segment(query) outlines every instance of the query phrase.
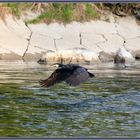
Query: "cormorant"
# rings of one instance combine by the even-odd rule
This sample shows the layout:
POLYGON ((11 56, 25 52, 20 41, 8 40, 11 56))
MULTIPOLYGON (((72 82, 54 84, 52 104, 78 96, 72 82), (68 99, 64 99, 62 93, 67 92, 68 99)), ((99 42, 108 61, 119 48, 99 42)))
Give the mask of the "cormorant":
POLYGON ((77 86, 84 82, 90 77, 94 77, 94 74, 91 73, 87 71, 87 69, 81 66, 74 64, 68 64, 64 65, 64 64, 57 63, 58 67, 51 75, 48 79, 42 80, 39 81, 41 86, 44 87, 48 87, 52 86, 57 83, 64 81, 68 84, 72 86, 77 86))

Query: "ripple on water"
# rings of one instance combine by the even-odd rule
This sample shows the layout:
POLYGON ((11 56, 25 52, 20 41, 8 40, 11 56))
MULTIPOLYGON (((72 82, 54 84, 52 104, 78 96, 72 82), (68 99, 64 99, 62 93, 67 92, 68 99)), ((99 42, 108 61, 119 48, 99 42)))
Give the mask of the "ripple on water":
POLYGON ((0 79, 1 80, 0 87, 0 135, 1 137, 10 136, 18 136, 23 137, 27 136, 44 137, 140 137, 140 89, 139 85, 140 81, 140 73, 139 71, 140 67, 135 67, 124 69, 117 69, 113 67, 104 65, 105 66, 87 66, 91 72, 95 73, 96 77, 91 79, 77 87, 71 87, 63 82, 50 88, 44 88, 40 87, 38 81, 41 79, 47 78, 51 73, 53 69, 48 66, 39 65, 35 63, 20 63, 0 63, 0 70, 1 74, 0 79))

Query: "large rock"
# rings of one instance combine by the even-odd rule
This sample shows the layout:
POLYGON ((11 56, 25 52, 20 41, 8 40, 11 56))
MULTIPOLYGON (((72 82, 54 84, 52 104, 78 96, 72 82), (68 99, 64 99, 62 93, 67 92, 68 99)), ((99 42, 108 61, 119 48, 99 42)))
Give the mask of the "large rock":
POLYGON ((132 53, 133 57, 137 60, 140 60, 140 50, 135 50, 137 51, 132 51, 132 53))
POLYGON ((105 63, 109 62, 113 62, 114 60, 114 55, 116 54, 112 53, 109 53, 102 51, 99 53, 99 58, 101 62, 105 63))
POLYGON ((68 63, 72 62, 70 63, 86 64, 95 64, 100 63, 100 61, 98 57, 98 54, 97 54, 92 51, 88 49, 82 48, 71 48, 73 49, 60 50, 57 52, 48 52, 44 55, 41 57, 39 62, 50 63, 54 63, 59 62, 68 63))
POLYGON ((125 64, 127 66, 128 64, 128 66, 134 63, 135 61, 135 60, 131 53, 128 51, 123 47, 124 48, 119 48, 119 50, 118 50, 114 59, 114 63, 117 64, 125 64))

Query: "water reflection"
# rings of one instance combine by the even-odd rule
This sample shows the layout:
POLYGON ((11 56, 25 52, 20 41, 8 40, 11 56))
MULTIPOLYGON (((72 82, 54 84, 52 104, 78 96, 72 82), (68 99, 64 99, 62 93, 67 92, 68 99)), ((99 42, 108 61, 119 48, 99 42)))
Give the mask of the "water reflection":
POLYGON ((38 64, 34 62, 25 63, 18 61, 20 62, 0 62, 0 136, 3 137, 9 136, 18 137, 140 137, 140 85, 139 87, 140 79, 140 69, 139 65, 125 69, 117 69, 109 64, 97 66, 86 66, 91 72, 95 73, 96 77, 77 87, 71 87, 64 83, 57 84, 53 87, 46 89, 39 86, 38 81, 39 79, 43 79, 50 75, 54 68, 47 66, 38 64))

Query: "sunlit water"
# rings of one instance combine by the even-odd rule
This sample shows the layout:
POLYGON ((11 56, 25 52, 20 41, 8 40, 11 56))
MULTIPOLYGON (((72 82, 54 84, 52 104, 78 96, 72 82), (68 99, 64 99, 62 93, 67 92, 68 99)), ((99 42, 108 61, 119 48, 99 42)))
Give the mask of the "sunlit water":
POLYGON ((86 66, 89 70, 89 71, 94 73, 96 77, 91 79, 77 87, 71 87, 65 83, 61 83, 47 89, 40 87, 38 83, 39 79, 43 79, 48 77, 54 69, 53 67, 38 64, 34 62, 25 63, 18 61, 20 62, 0 62, 0 137, 58 137, 87 137, 85 138, 94 137, 140 137, 140 70, 139 63, 135 66, 124 69, 118 69, 112 66, 114 65, 86 66))

